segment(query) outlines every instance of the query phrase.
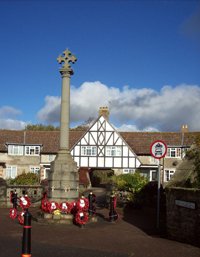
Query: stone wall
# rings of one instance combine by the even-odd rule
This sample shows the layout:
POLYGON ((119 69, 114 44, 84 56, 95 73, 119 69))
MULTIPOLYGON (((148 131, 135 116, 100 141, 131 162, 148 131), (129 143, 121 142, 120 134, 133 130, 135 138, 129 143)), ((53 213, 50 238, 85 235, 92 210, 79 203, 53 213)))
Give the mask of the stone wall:
POLYGON ((12 203, 10 202, 10 198, 11 192, 13 192, 16 190, 18 197, 23 196, 21 195, 27 194, 31 200, 31 206, 37 206, 41 204, 41 200, 43 195, 44 189, 44 187, 40 185, 31 186, 25 185, 20 185, 16 186, 12 185, 7 185, 7 184, 2 182, 1 184, 0 182, 0 207, 12 207, 12 203))
POLYGON ((166 188, 166 200, 167 220, 166 224, 168 237, 171 239, 195 245, 200 247, 200 190, 195 189, 175 188, 166 188))
POLYGON ((5 180, 1 178, 0 179, 0 206, 5 206, 7 201, 7 185, 5 180))

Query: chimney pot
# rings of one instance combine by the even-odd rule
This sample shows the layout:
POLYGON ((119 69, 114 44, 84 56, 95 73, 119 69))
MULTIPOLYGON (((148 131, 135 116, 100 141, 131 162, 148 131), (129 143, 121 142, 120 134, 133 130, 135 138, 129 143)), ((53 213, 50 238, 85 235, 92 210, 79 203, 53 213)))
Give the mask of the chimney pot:
POLYGON ((108 107, 100 107, 99 110, 99 116, 103 116, 106 120, 109 120, 109 111, 108 107))
POLYGON ((188 125, 186 124, 184 125, 182 125, 181 130, 182 133, 186 133, 189 132, 188 125))

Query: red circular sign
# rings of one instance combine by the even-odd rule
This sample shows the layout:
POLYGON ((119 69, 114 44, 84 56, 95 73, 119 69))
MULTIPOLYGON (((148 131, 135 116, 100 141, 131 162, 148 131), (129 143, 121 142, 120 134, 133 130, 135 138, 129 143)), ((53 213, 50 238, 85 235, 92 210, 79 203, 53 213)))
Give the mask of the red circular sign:
POLYGON ((158 141, 155 141, 151 144, 150 149, 151 154, 154 158, 159 159, 163 158, 166 155, 167 151, 167 146, 165 142, 160 140, 156 140, 158 141))

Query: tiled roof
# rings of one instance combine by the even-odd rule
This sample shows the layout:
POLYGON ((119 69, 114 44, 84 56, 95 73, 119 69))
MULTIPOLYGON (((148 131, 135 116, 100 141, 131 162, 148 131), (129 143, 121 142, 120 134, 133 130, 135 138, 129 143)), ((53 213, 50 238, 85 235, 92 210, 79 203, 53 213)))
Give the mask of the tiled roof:
POLYGON ((150 146, 153 142, 157 140, 161 140, 165 142, 168 146, 179 146, 183 145, 185 146, 189 146, 194 142, 196 135, 200 136, 200 132, 188 132, 183 134, 180 132, 121 132, 120 134, 124 139, 127 143, 133 150, 136 154, 150 154, 150 146))
MULTIPOLYGON (((6 143, 19 144, 39 145, 41 144, 43 146, 42 151, 42 153, 57 153, 59 149, 59 131, 24 131, 4 130, 0 130, 0 151, 6 151, 6 143)), ((70 131, 69 142, 70 148, 78 141, 85 132, 86 131, 70 131)))
MULTIPOLYGON (((191 132, 185 133, 183 137, 181 132, 120 132, 119 134, 123 137, 126 142, 133 150, 137 155, 150 154, 150 146, 153 141, 157 140, 161 140, 165 141, 168 146, 177 146, 186 145, 190 146, 194 141, 194 139, 197 135, 200 136, 200 132, 191 132)), ((32 144, 36 145, 43 144, 42 153, 57 153, 59 149, 59 131, 24 131, 4 130, 0 130, 0 151, 7 152, 5 144, 7 143, 26 144, 32 144)), ((84 135, 86 131, 82 130, 81 131, 75 130, 71 130, 69 136, 70 140, 69 145, 70 143, 70 148, 74 146, 79 139, 84 135)))

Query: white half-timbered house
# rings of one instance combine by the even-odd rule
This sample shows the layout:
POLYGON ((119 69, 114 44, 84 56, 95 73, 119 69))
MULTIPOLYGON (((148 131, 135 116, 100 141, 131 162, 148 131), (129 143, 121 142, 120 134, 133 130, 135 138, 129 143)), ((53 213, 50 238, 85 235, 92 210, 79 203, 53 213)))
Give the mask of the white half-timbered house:
POLYGON ((142 164, 138 158, 131 148, 129 147, 125 141, 106 119, 104 116, 100 116, 96 121, 77 143, 73 146, 71 150, 71 154, 73 158, 77 163, 77 167, 97 168, 110 169, 125 170, 129 169, 134 171, 142 164))

